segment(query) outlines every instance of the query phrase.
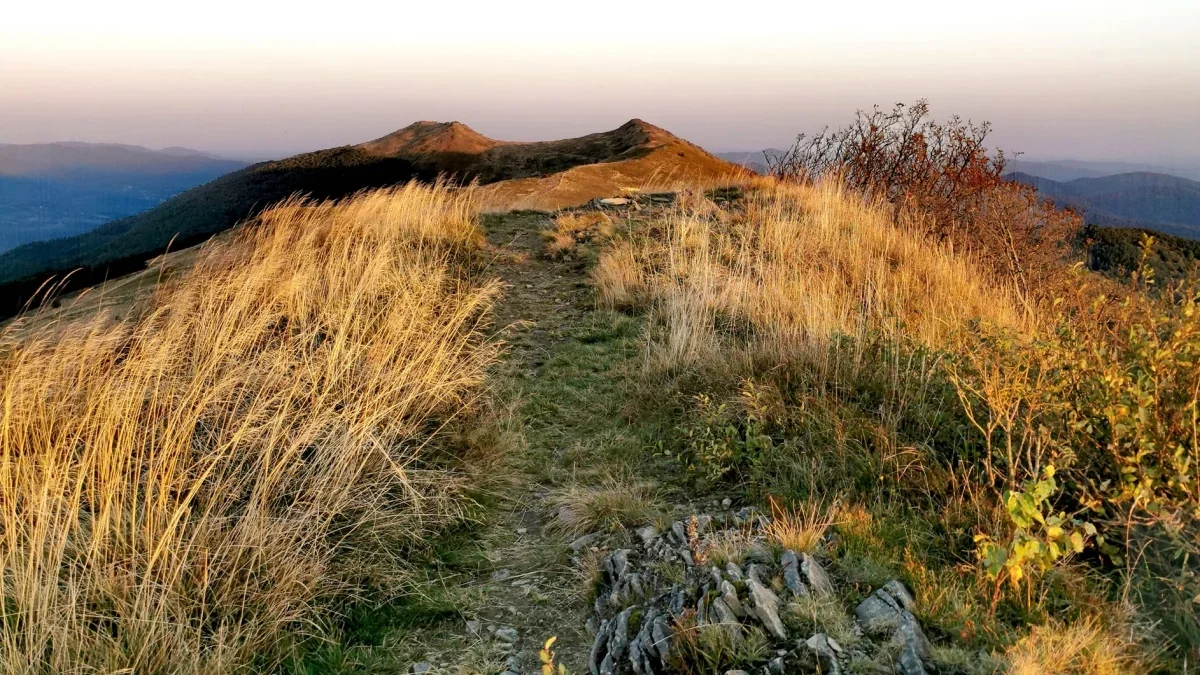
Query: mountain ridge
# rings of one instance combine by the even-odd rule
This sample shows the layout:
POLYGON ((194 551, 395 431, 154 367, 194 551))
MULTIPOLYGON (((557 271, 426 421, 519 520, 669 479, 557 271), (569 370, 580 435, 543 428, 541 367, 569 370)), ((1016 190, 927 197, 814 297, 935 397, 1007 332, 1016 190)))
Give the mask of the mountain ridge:
POLYGON ((415 180, 432 181, 443 175, 461 183, 500 184, 487 192, 488 203, 554 209, 612 195, 625 186, 649 184, 657 177, 674 175, 712 179, 743 171, 661 128, 635 118, 613 130, 567 139, 531 142, 500 141, 486 137, 460 122, 419 121, 372 141, 297 155, 285 159, 254 164, 182 193, 144 213, 110 222, 77 237, 23 245, 0 255, 0 295, 11 299, 0 310, 0 316, 16 313, 48 277, 77 270, 65 291, 81 288, 140 269, 169 246, 173 249, 193 245, 250 217, 267 206, 297 193, 320 199, 339 199, 357 191, 415 180))
POLYGON ((1082 177, 1067 181, 1057 181, 1021 172, 1006 173, 1006 178, 1033 186, 1042 196, 1081 212, 1089 224, 1104 226, 1150 229, 1181 237, 1200 238, 1200 182, 1169 174, 1150 172, 1133 172, 1097 177, 1082 177))

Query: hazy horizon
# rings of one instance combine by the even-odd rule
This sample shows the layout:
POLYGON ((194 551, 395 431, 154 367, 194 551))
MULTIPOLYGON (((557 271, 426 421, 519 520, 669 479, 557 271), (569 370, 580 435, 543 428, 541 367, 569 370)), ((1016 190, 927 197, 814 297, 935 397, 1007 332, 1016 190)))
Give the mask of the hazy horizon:
POLYGON ((889 4, 808 8, 741 2, 733 13, 727 5, 616 2, 590 8, 542 2, 404 7, 367 2, 315 3, 209 2, 198 14, 139 0, 119 0, 102 6, 72 1, 48 8, 28 4, 8 9, 0 31, 0 144, 69 141, 126 143, 156 148, 181 146, 230 157, 265 158, 370 140, 420 119, 458 120, 489 136, 507 140, 545 140, 612 129, 633 116, 645 119, 713 151, 749 151, 788 145, 797 133, 845 123, 856 109, 927 97, 939 119, 953 114, 994 123, 993 144, 1036 158, 1190 165, 1200 159, 1200 135, 1193 120, 1200 103, 1200 3, 1163 1, 1134 6, 1112 2, 1015 3, 984 9, 940 1, 902 8, 889 4))

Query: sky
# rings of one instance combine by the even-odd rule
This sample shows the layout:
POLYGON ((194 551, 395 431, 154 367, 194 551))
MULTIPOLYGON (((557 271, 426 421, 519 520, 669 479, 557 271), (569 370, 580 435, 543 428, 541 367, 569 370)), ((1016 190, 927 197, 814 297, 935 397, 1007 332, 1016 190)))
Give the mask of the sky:
POLYGON ((856 109, 926 98, 939 118, 953 114, 994 123, 994 143, 1030 157, 1200 163, 1200 0, 951 2, 791 1, 668 2, 613 0, 609 2, 337 0, 165 2, 161 0, 9 0, 0 11, 0 144, 71 140, 188 147, 240 157, 264 158, 370 140, 420 119, 461 121, 488 136, 511 140, 545 140, 611 129, 637 116, 712 150, 753 150, 787 145, 797 133, 846 123, 856 109))

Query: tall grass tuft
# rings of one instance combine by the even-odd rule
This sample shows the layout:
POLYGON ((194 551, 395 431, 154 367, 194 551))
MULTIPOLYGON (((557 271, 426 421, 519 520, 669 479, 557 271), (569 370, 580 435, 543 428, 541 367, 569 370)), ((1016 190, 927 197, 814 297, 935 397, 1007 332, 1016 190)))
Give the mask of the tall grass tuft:
POLYGON ((312 632, 320 622, 319 608, 354 596, 370 574, 385 584, 409 546, 461 509, 460 480, 446 461, 428 459, 442 426, 468 410, 497 347, 483 336, 496 286, 472 282, 469 272, 478 237, 471 194, 412 184, 328 204, 293 199, 267 211, 227 243, 211 245, 191 272, 163 286, 137 316, 118 322, 100 318, 40 331, 7 332, 0 353, 0 670, 15 673, 52 672, 222 673, 270 666, 273 647, 287 631, 312 632))

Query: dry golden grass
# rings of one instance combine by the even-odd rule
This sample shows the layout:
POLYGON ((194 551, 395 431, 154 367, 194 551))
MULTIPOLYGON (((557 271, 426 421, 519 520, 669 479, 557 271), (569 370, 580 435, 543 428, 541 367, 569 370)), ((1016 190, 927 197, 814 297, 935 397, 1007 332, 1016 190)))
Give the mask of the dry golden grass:
POLYGON ((663 508, 653 484, 622 476, 609 478, 596 487, 571 486, 556 495, 553 500, 558 508, 557 527, 574 536, 593 531, 613 531, 637 526, 648 521, 663 508))
MULTIPOLYGON (((1068 624, 1054 623, 1044 626, 1034 626, 1029 635, 1006 652, 1010 675, 1123 675, 1128 673, 1149 672, 1150 668, 1138 655, 1138 644, 1133 635, 1122 635, 1107 627, 1097 617, 1087 617, 1068 624)), ((1128 630, 1124 622, 1118 621, 1118 626, 1128 630)))
POLYGON ((266 663, 283 630, 316 631, 321 603, 353 594, 365 570, 390 575, 406 546, 457 513, 460 480, 421 459, 440 426, 468 409, 496 349, 481 334, 496 287, 472 284, 463 274, 478 239, 471 194, 413 185, 358 196, 338 205, 289 201, 261 215, 261 223, 204 252, 193 270, 161 287, 141 315, 118 322, 97 318, 27 335, 7 331, 0 341, 0 533, 0 670, 7 672, 224 673, 266 663))
POLYGON ((820 545, 829 527, 834 523, 838 509, 838 504, 826 505, 811 501, 789 509, 782 506, 772 497, 768 497, 771 513, 771 521, 764 530, 768 539, 783 548, 797 552, 811 553, 820 545))
POLYGON ((560 259, 573 252, 579 245, 609 239, 614 231, 614 224, 609 216, 599 211, 584 211, 560 214, 554 218, 554 227, 541 233, 546 241, 545 254, 552 259, 560 259))
POLYGON ((800 354, 824 354, 834 335, 860 336, 869 332, 911 337, 936 347, 975 318, 1004 327, 1022 327, 1023 319, 1011 293, 988 283, 971 260, 922 236, 915 227, 895 226, 887 206, 862 202, 831 181, 815 187, 757 181, 747 192, 744 214, 716 208, 701 199, 656 223, 665 236, 620 241, 603 254, 595 274, 601 302, 612 307, 651 304, 652 314, 665 329, 651 351, 652 363, 666 369, 710 362, 722 351, 775 364, 800 354), (722 349, 724 335, 751 333, 743 350, 722 349))

